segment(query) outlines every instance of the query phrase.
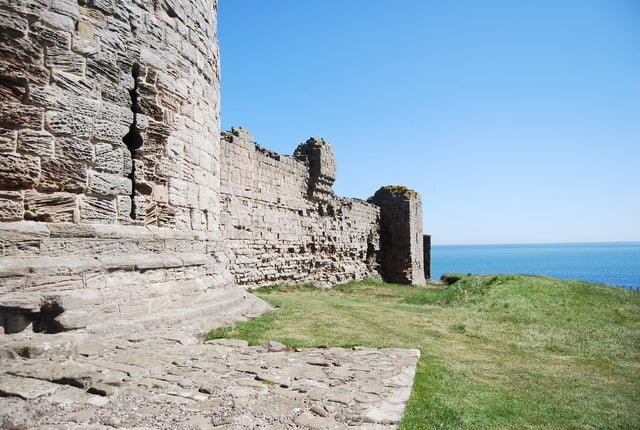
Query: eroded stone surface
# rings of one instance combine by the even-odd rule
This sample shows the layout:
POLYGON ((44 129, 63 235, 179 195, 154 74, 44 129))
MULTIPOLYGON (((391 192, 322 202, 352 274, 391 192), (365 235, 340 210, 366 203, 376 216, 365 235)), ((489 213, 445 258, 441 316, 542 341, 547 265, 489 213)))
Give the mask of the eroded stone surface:
POLYGON ((83 353, 72 358, 56 357, 29 359, 7 359, 3 361, 0 379, 0 420, 32 428, 53 425, 77 428, 81 425, 108 426, 117 428, 210 429, 297 428, 317 429, 393 428, 400 419, 409 396, 419 354, 417 350, 356 348, 352 350, 335 348, 269 352, 270 345, 254 347, 236 340, 218 340, 205 343, 181 342, 190 334, 174 330, 172 336, 164 332, 149 332, 145 336, 105 337, 96 349, 96 342, 77 333, 70 338, 83 353))

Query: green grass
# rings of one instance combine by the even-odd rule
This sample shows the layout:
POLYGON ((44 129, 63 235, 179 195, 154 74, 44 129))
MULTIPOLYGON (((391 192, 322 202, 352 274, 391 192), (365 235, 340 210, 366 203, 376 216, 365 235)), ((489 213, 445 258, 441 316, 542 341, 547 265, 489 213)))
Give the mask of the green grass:
POLYGON ((387 284, 373 280, 354 282, 323 290, 308 287, 277 286, 255 291, 259 296, 276 307, 276 311, 234 327, 215 330, 209 337, 239 337, 256 345, 274 339, 291 347, 356 346, 419 348, 422 352, 413 389, 401 427, 405 429, 482 429, 486 428, 543 429, 640 429, 640 293, 611 287, 542 277, 518 276, 460 276, 452 285, 426 288, 387 284))

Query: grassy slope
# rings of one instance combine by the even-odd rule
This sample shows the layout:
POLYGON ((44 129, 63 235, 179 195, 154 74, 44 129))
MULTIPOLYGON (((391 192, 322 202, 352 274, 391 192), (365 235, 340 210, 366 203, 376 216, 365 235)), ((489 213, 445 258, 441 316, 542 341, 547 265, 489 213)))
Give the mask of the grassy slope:
POLYGON ((236 336, 257 344, 273 339, 291 346, 346 346, 405 347, 421 349, 422 354, 412 394, 402 425, 404 429, 433 428, 640 428, 640 294, 634 291, 541 277, 496 276, 492 277, 465 277, 451 287, 429 288, 424 289, 366 281, 342 285, 330 290, 318 290, 307 287, 277 287, 258 291, 259 296, 281 309, 233 328, 212 332, 212 336, 236 336))

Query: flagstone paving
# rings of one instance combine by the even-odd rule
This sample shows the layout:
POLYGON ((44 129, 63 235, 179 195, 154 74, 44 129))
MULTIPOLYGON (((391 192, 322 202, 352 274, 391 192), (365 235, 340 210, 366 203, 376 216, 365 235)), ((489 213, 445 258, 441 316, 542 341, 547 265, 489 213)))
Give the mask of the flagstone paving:
POLYGON ((204 429, 347 429, 394 429, 402 415, 412 387, 419 351, 403 349, 339 348, 290 350, 275 341, 262 346, 248 346, 245 341, 224 339, 203 342, 184 331, 164 329, 143 334, 98 337, 82 333, 4 335, 0 366, 0 424, 7 429, 33 428, 46 429, 70 428, 83 429, 121 428, 204 429))

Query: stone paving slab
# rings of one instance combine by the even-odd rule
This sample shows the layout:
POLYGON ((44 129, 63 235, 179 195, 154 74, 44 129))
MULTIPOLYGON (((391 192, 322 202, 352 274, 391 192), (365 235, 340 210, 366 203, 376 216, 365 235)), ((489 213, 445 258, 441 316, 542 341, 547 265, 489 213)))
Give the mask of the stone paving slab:
POLYGON ((187 429, 336 429, 392 429, 401 418, 412 387, 419 351, 402 349, 340 348, 289 350, 274 341, 259 348, 238 340, 217 340, 204 343, 190 341, 188 335, 167 335, 160 332, 136 336, 98 339, 74 337, 77 355, 0 360, 0 428, 83 429, 120 428, 187 429))

